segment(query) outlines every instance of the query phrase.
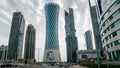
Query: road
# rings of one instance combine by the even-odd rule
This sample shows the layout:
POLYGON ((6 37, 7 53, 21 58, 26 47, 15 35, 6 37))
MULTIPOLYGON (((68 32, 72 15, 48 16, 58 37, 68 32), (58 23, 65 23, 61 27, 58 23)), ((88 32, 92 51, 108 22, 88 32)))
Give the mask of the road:
MULTIPOLYGON (((57 66, 53 66, 41 65, 35 65, 33 66, 23 66, 13 67, 14 68, 87 68, 89 67, 85 67, 77 65, 73 65, 68 67, 62 66, 63 67, 57 66)), ((3 68, 4 68, 4 67, 3 66, 3 68)), ((12 68, 12 67, 11 67, 11 68, 12 68)))
MULTIPOLYGON (((62 64, 56 65, 46 64, 34 65, 32 66, 28 64, 24 65, 22 65, 16 66, 14 64, 14 67, 13 66, 12 64, 12 67, 2 67, 3 68, 89 68, 90 67, 86 67, 73 64, 62 64)), ((1 65, 0 64, 0 68, 1 68, 1 65)))

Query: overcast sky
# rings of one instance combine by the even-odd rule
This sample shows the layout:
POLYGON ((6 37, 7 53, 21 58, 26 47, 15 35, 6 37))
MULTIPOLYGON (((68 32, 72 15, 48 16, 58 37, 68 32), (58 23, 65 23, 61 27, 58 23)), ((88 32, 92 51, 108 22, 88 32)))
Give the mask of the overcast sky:
MULTIPOLYGON (((36 29, 36 60, 42 61, 43 59, 44 50, 45 44, 45 33, 46 25, 45 18, 44 5, 49 2, 54 2, 59 4, 60 6, 59 20, 58 22, 59 42, 60 52, 62 60, 62 61, 66 61, 66 51, 65 34, 65 25, 64 14, 64 10, 67 10, 67 12, 69 7, 70 9, 70 7, 74 9, 74 16, 75 22, 76 34, 78 41, 79 50, 83 50, 86 49, 85 44, 84 36, 84 32, 87 30, 92 30, 91 20, 89 11, 88 0, 0 0, 0 44, 8 45, 8 43, 10 31, 11 24, 13 12, 18 11, 22 12, 22 13, 24 16, 26 23, 26 28, 28 24, 33 24, 36 29), (39 50, 39 54, 38 53, 38 48, 39 50), (38 59, 38 54, 39 56, 39 58, 38 59)), ((90 1, 94 4, 93 0, 90 1)))

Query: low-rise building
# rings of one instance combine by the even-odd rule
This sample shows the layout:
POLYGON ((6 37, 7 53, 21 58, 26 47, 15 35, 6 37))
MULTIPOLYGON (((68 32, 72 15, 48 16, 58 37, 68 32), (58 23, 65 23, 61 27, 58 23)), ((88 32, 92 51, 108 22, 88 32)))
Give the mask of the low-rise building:
POLYGON ((6 58, 7 50, 7 46, 2 45, 1 47, 0 45, 0 61, 3 60, 7 59, 6 58))
POLYGON ((97 58, 97 53, 95 49, 91 50, 79 50, 75 53, 77 53, 77 62, 87 61, 88 60, 92 58, 97 58))

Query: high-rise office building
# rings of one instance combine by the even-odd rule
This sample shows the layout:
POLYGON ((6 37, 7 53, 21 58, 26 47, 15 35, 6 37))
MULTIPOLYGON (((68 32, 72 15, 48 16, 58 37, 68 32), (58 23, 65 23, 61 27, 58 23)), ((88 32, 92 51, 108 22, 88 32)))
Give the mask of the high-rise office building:
POLYGON ((66 42, 67 56, 67 62, 76 62, 76 51, 78 50, 78 46, 77 37, 75 35, 76 30, 75 29, 74 20, 74 16, 73 9, 71 8, 69 8, 69 14, 66 10, 65 13, 65 23, 66 37, 66 42))
POLYGON ((99 16, 98 18, 96 8, 95 6, 91 6, 90 0, 89 1, 90 13, 91 15, 92 23, 94 36, 96 49, 99 50, 100 50, 100 56, 103 56, 103 51, 101 39, 99 27, 98 20, 99 16))
POLYGON ((120 4, 120 0, 96 0, 96 4, 97 2, 96 6, 98 13, 97 12, 99 19, 98 18, 99 22, 99 26, 101 38, 102 44, 104 46, 102 46, 104 50, 107 50, 109 55, 109 59, 113 60, 117 60, 115 59, 119 60, 120 56, 120 6, 119 8, 120 4))
POLYGON ((23 58, 22 57, 23 45, 24 31, 25 25, 25 21, 23 16, 21 12, 15 12, 14 11, 11 25, 11 29, 9 38, 8 51, 7 59, 11 60, 11 59, 15 60, 23 58))
POLYGON ((45 47, 44 60, 42 61, 47 62, 60 62, 61 61, 60 56, 59 47, 58 32, 58 23, 59 9, 59 5, 55 3, 51 2, 49 4, 48 2, 45 6, 45 10, 46 22, 46 38, 45 47))
POLYGON ((89 29, 88 31, 86 31, 84 35, 86 43, 87 50, 93 50, 93 46, 92 39, 92 33, 89 29))
POLYGON ((25 61, 28 61, 32 59, 35 59, 35 41, 36 37, 35 37, 36 35, 36 31, 34 27, 34 25, 33 27, 30 23, 27 28, 25 42, 24 53, 24 57, 25 61))

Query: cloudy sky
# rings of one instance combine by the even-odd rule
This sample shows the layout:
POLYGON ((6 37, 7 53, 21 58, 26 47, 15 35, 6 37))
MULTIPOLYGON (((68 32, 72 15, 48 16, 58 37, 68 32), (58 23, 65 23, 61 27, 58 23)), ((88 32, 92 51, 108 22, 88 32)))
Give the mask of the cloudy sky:
MULTIPOLYGON (((12 16, 13 12, 18 11, 22 12, 26 21, 26 28, 28 24, 33 24, 36 29, 37 34, 36 35, 36 58, 38 61, 42 61, 43 59, 44 50, 45 44, 45 29, 46 24, 45 20, 44 5, 49 2, 54 2, 59 4, 60 5, 59 22, 58 20, 59 26, 58 25, 59 38, 59 42, 60 52, 62 60, 62 61, 66 61, 66 51, 65 34, 65 25, 64 14, 64 10, 68 10, 70 7, 74 9, 75 29, 76 27, 76 35, 78 39, 78 44, 79 48, 77 49, 82 50, 86 49, 85 44, 84 36, 84 32, 87 30, 92 30, 91 20, 89 11, 88 0, 0 0, 0 45, 5 44, 3 45, 8 45, 9 36, 10 32, 11 22, 12 20, 12 16)), ((93 0, 91 0, 92 4, 94 4, 93 0)))

